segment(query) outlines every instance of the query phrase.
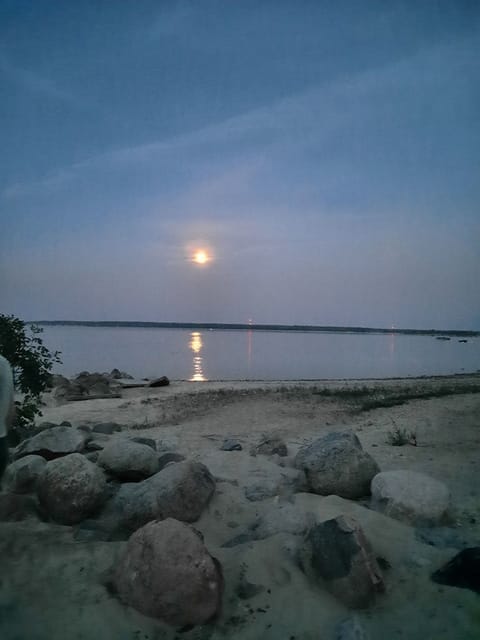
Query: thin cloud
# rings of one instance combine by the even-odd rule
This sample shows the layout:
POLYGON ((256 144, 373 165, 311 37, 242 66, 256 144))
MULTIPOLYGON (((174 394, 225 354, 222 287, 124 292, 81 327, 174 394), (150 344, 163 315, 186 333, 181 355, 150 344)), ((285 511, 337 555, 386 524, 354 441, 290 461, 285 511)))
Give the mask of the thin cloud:
MULTIPOLYGON (((380 65, 351 75, 344 75, 321 86, 315 86, 281 99, 187 133, 143 144, 128 146, 99 154, 53 172, 36 181, 15 183, 5 188, 1 196, 7 199, 49 194, 62 188, 85 172, 96 170, 116 170, 170 158, 175 152, 191 159, 197 150, 220 148, 225 153, 234 154, 242 143, 258 149, 288 144, 300 149, 303 144, 321 143, 333 138, 353 117, 351 104, 355 104, 354 118, 372 118, 371 95, 376 95, 378 99, 396 89, 404 96, 429 84, 440 85, 472 63, 471 48, 473 38, 465 38, 452 44, 428 48, 385 66, 380 65)), ((26 76, 39 90, 50 91, 67 101, 74 99, 30 72, 25 72, 26 76)))

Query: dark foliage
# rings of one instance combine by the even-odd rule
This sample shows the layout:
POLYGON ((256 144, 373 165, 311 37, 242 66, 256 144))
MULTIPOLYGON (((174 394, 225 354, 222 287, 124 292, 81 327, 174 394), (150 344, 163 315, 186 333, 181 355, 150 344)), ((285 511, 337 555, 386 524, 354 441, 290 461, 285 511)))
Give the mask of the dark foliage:
POLYGON ((19 433, 32 424, 36 415, 41 415, 41 395, 50 385, 52 367, 56 363, 60 363, 60 352, 56 351, 52 353, 44 346, 40 335, 44 330, 34 325, 29 325, 12 315, 8 316, 0 313, 0 352, 12 365, 16 390, 23 394, 23 401, 15 401, 16 409, 16 418, 12 430, 13 440, 15 440, 15 431, 18 438, 19 433))

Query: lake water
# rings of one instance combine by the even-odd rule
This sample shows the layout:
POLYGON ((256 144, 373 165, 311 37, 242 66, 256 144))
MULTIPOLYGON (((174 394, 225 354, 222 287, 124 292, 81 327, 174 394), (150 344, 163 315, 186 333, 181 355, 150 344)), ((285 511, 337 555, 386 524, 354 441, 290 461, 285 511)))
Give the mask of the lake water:
POLYGON ((471 373, 480 370, 480 338, 468 338, 467 343, 461 343, 457 337, 444 342, 430 336, 370 334, 209 330, 195 331, 184 329, 79 327, 73 326, 45 326, 42 338, 48 349, 62 351, 63 365, 56 365, 56 372, 71 376, 83 370, 104 372, 117 368, 139 378, 166 375, 171 379, 199 381, 210 380, 282 380, 393 377, 471 373))

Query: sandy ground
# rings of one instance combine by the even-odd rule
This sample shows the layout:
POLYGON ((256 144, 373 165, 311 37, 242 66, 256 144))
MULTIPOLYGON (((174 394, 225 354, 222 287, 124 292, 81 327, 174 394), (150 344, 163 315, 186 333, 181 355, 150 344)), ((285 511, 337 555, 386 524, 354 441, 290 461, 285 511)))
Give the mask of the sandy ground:
MULTIPOLYGON (((334 638, 334 624, 351 614, 318 585, 312 584, 296 565, 292 553, 296 537, 285 533, 227 548, 221 545, 247 530, 251 522, 286 499, 283 495, 252 503, 245 499, 244 489, 256 476, 264 478, 279 465, 262 456, 252 457, 248 451, 266 434, 274 433, 284 438, 292 457, 303 443, 334 430, 353 429, 383 470, 406 469, 421 471, 445 482, 451 489, 454 519, 452 530, 458 540, 457 548, 480 543, 480 392, 412 400, 396 406, 364 410, 352 390, 367 386, 370 396, 378 399, 393 394, 434 391, 480 383, 479 377, 459 377, 435 379, 298 383, 199 383, 175 382, 163 389, 124 389, 121 399, 92 400, 59 405, 47 394, 42 419, 58 423, 67 419, 74 425, 113 421, 126 425, 121 436, 134 434, 156 439, 158 447, 170 449, 206 463, 218 479, 216 495, 197 525, 211 553, 223 563, 226 585, 223 614, 216 623, 181 634, 187 640, 226 638, 313 640, 334 638), (388 433, 396 427, 416 431, 418 446, 394 447, 387 443, 388 433), (248 599, 238 597, 238 587, 244 580, 260 586, 259 593, 248 599), (219 452, 226 436, 238 439, 244 447, 242 452, 219 452)), ((0 638, 7 640, 84 639, 98 637, 108 640, 153 640, 180 638, 178 633, 121 605, 102 585, 124 542, 77 542, 71 528, 32 521, 0 524, 1 579, 0 588, 0 638)), ((391 567, 386 573, 387 591, 370 610, 357 614, 373 640, 385 638, 464 640, 480 637, 480 597, 467 590, 441 586, 429 581, 430 573, 455 554, 456 548, 424 544, 414 529, 375 512, 362 503, 301 493, 287 498, 322 521, 343 512, 353 514, 363 526, 377 554, 387 559, 391 567)))

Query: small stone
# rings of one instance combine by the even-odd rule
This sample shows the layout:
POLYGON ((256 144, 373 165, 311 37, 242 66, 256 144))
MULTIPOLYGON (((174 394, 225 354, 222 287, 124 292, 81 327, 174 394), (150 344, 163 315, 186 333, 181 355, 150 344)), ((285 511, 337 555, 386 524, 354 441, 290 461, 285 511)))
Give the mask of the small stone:
POLYGON ((237 440, 228 438, 226 439, 225 439, 221 447, 222 452, 223 451, 237 451, 242 450, 242 446, 240 442, 237 440))
POLYGON ((153 380, 148 383, 148 387, 155 388, 155 387, 159 387, 168 386, 170 383, 169 379, 165 376, 160 377, 153 380))

